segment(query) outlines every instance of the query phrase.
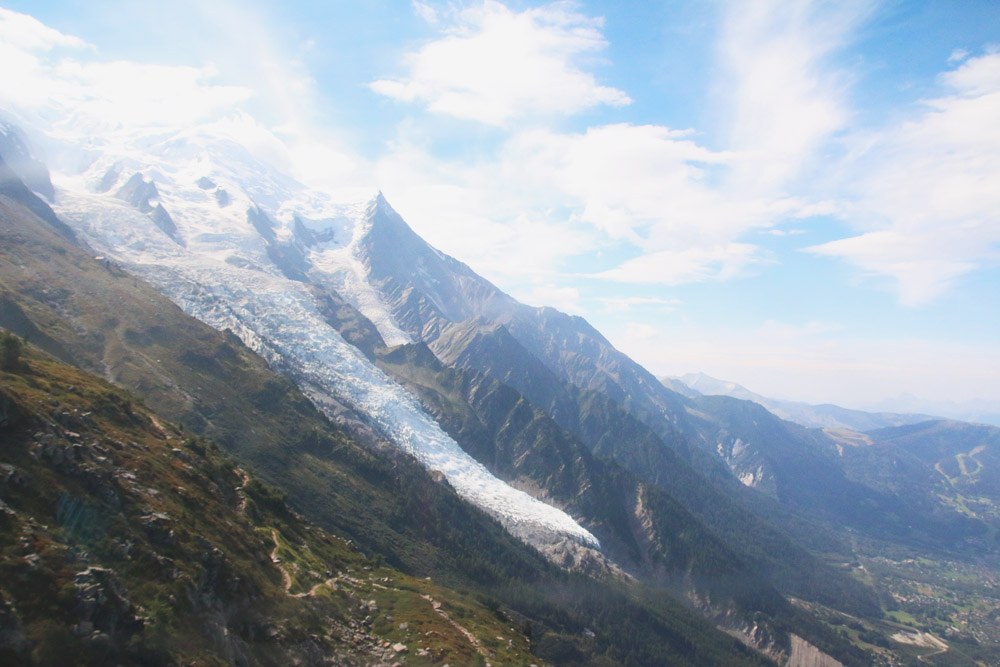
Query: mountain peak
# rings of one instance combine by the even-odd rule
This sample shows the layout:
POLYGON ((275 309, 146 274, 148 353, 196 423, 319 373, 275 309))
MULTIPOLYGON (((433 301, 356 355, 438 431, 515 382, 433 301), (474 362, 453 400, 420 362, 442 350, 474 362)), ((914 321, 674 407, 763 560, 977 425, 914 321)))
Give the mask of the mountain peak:
POLYGON ((384 231, 396 234, 405 234, 424 243, 409 226, 388 201, 381 190, 378 190, 374 197, 369 201, 366 211, 366 217, 372 226, 367 234, 378 233, 384 231))

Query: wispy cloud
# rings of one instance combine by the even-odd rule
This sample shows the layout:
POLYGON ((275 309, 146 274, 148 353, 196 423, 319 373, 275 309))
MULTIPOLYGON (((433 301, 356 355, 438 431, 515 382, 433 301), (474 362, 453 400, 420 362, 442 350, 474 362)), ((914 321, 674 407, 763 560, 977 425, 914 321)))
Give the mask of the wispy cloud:
MULTIPOLYGON (((442 37, 427 44, 406 58, 407 76, 381 79, 370 84, 374 91, 404 102, 417 102, 435 112, 497 125, 522 116, 574 113, 600 105, 623 106, 631 101, 622 90, 599 84, 595 76, 579 67, 580 58, 600 51, 607 45, 600 31, 602 21, 576 12, 569 3, 558 3, 516 12, 497 2, 488 1, 458 11, 456 19, 442 37)), ((417 3, 415 7, 421 16, 438 18, 428 5, 417 3)))
POLYGON ((417 0, 412 0, 412 7, 415 14, 428 23, 435 24, 439 22, 439 13, 431 4, 417 0))
POLYGON ((718 185, 717 171, 727 169, 734 156, 724 151, 712 151, 697 143, 690 131, 652 125, 615 124, 589 128, 585 132, 565 133, 548 130, 529 130, 513 133, 494 157, 472 163, 465 160, 447 161, 430 156, 422 147, 403 142, 380 162, 380 182, 397 194, 402 210, 420 231, 445 250, 492 270, 498 255, 506 260, 495 268, 509 275, 543 274, 573 257, 611 247, 624 247, 623 256, 632 258, 609 270, 594 272, 589 277, 622 282, 675 284, 736 277, 751 266, 769 261, 767 253, 753 244, 737 240, 751 229, 764 228, 797 211, 803 203, 793 198, 755 198, 729 193, 718 185), (475 238, 458 232, 472 226, 478 230, 475 238), (511 256, 496 250, 507 247, 503 239, 513 244, 511 256))
POLYGON ((724 131, 707 136, 705 128, 679 129, 653 123, 606 122, 569 130, 553 120, 595 108, 614 116, 629 94, 601 83, 597 74, 606 45, 602 20, 565 1, 519 11, 490 0, 462 6, 413 1, 413 11, 441 30, 440 37, 410 52, 402 75, 372 84, 375 89, 441 113, 497 125, 489 146, 473 153, 441 155, 420 114, 400 123, 395 140, 371 160, 342 148, 336 129, 317 117, 317 85, 294 49, 282 44, 262 8, 223 1, 200 8, 189 0, 184 7, 218 28, 216 53, 241 53, 240 61, 190 67, 108 60, 81 39, 52 29, 21 13, 0 11, 0 105, 10 110, 60 109, 99 136, 102 128, 204 125, 220 128, 295 175, 328 188, 345 181, 378 184, 421 235, 512 289, 528 292, 539 284, 556 284, 569 273, 619 283, 672 285, 739 278, 775 259, 764 249, 774 237, 802 232, 811 216, 835 216, 856 228, 852 236, 809 248, 811 253, 848 260, 866 275, 890 278, 904 304, 923 304, 947 292, 962 276, 998 261, 1000 194, 1000 53, 954 53, 936 96, 862 134, 844 130, 854 117, 849 98, 851 79, 836 59, 871 12, 875 0, 724 2, 717 42, 716 102, 732 112, 720 119, 724 131), (805 179, 822 156, 829 188, 820 192, 805 179), (592 258, 586 269, 566 265, 584 255, 592 258))
POLYGON ((567 313, 581 315, 585 313, 584 309, 579 305, 580 293, 578 289, 574 287, 547 285, 538 285, 529 291, 518 292, 515 296, 524 303, 538 307, 545 306, 554 307, 567 313))
POLYGON ((594 277, 620 282, 641 284, 648 283, 671 285, 708 280, 727 280, 742 274, 751 267, 769 261, 759 248, 750 244, 730 243, 725 245, 706 247, 692 247, 677 251, 666 250, 645 254, 627 261, 614 269, 596 274, 594 277))
POLYGON ((597 301, 605 305, 605 312, 622 312, 630 310, 635 307, 652 307, 662 311, 670 312, 683 303, 680 299, 652 297, 608 297, 598 298, 597 301))
POLYGON ((862 234, 809 248, 813 253, 843 258, 870 275, 890 277, 903 304, 922 305, 945 293, 960 277, 980 268, 1000 262, 1000 125, 1000 53, 990 52, 967 60, 939 78, 946 94, 926 101, 905 121, 860 138, 867 147, 841 168, 850 175, 845 189, 852 194, 851 221, 862 234))
POLYGON ((850 115, 847 99, 850 77, 835 65, 832 58, 852 37, 856 28, 870 15, 875 3, 871 0, 853 0, 831 3, 814 0, 758 0, 751 2, 735 0, 726 3, 723 25, 717 48, 721 77, 716 83, 717 94, 724 108, 729 109, 725 122, 729 129, 728 148, 745 156, 731 176, 729 187, 768 192, 788 187, 829 137, 845 127, 850 115))
MULTIPOLYGON (((745 236, 751 231, 770 228, 790 218, 800 218, 837 211, 839 203, 793 193, 793 179, 850 117, 846 99, 848 79, 829 62, 871 10, 870 1, 833 5, 805 1, 776 2, 726 4, 718 44, 720 105, 734 110, 724 122, 730 127, 725 150, 709 149, 696 131, 651 124, 605 123, 575 133, 513 126, 501 150, 490 158, 436 170, 447 174, 451 194, 471 190, 484 211, 501 200, 529 214, 540 227, 567 222, 586 232, 577 239, 631 245, 633 257, 614 268, 593 273, 593 277, 621 282, 674 284, 734 278, 771 258, 745 236)), ((613 104, 626 98, 619 90, 610 96, 579 63, 579 55, 598 52, 605 46, 600 20, 583 16, 565 2, 517 13, 491 1, 459 12, 444 36, 409 55, 409 76, 372 84, 378 92, 425 105, 430 109, 501 125, 520 115, 556 110, 566 114, 597 104, 613 104)), ((575 243, 550 247, 546 267, 577 253, 597 251, 575 243)), ((506 225, 502 204, 490 217, 493 226, 506 225)), ((461 253, 453 236, 447 249, 461 253)), ((405 162, 389 155, 382 164, 405 162)), ((438 214, 434 225, 448 225, 438 214)))
POLYGON ((75 49, 87 48, 95 48, 78 37, 65 34, 55 29, 45 25, 33 17, 6 9, 0 7, 0 45, 7 48, 32 51, 47 51, 59 47, 75 49))

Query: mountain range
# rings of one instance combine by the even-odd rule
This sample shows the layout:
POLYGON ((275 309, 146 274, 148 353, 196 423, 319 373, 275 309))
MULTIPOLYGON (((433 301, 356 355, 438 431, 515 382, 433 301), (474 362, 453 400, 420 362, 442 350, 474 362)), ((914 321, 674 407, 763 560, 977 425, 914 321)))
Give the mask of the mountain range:
POLYGON ((702 373, 691 373, 680 377, 660 379, 665 385, 689 396, 708 395, 728 396, 757 403, 781 418, 810 428, 837 428, 863 432, 879 428, 912 424, 940 418, 924 414, 903 414, 887 412, 869 412, 844 408, 831 404, 812 405, 807 403, 770 398, 754 392, 736 383, 719 380, 702 373))
MULTIPOLYGON (((465 650, 469 659, 515 664, 527 655, 551 664, 888 664, 919 653, 909 638, 939 627, 893 616, 901 602, 865 565, 890 553, 977 564, 996 557, 1000 482, 996 471, 1000 429, 908 415, 878 415, 763 402, 757 395, 708 396, 707 379, 685 388, 658 380, 579 317, 522 304, 416 235, 380 192, 331 193, 309 189, 231 140, 200 130, 93 141, 51 137, 48 149, 64 155, 52 176, 10 122, 0 132, 0 325, 28 343, 28 361, 2 375, 8 410, 50 423, 47 406, 74 390, 59 378, 84 372, 72 385, 94 387, 75 409, 100 415, 102 391, 129 391, 147 421, 193 452, 225 451, 229 487, 249 469, 265 483, 257 497, 281 500, 262 515, 241 520, 259 540, 271 530, 350 541, 350 548, 393 582, 430 576, 440 588, 420 595, 447 599, 479 620, 485 608, 514 634, 505 648, 475 630, 439 649, 410 643, 391 655, 371 647, 408 637, 372 612, 358 648, 326 634, 293 645, 286 630, 266 642, 230 613, 184 650, 156 649, 146 639, 195 632, 168 614, 127 635, 108 634, 90 654, 128 661, 213 656, 246 664, 321 663, 325 654, 367 665, 390 659, 433 665, 465 650)), ((4 499, 17 522, 63 526, 52 538, 68 550, 62 570, 86 572, 78 538, 52 506, 65 496, 102 508, 99 489, 74 492, 73 471, 36 471, 31 431, 8 419, 0 427, 18 436, 5 465, 31 479, 44 477, 64 494, 30 501, 18 488, 4 499)), ((7 655, 39 662, 46 632, 64 632, 89 642, 71 600, 58 618, 20 611, 27 590, 0 587, 18 631, 0 642, 7 655)), ((280 587, 269 587, 276 606, 261 623, 288 628, 280 587)), ((109 545, 93 551, 110 573, 129 568, 109 545)), ((950 654, 975 656, 997 647, 986 638, 950 654)), ((132 570, 115 585, 137 591, 147 585, 132 570)), ((16 570, 30 557, 10 548, 3 559, 16 570)), ((101 442, 101 420, 81 440, 101 442)), ((333 571, 325 556, 314 555, 313 569, 333 571)), ((184 484, 223 487, 209 475, 184 484)))

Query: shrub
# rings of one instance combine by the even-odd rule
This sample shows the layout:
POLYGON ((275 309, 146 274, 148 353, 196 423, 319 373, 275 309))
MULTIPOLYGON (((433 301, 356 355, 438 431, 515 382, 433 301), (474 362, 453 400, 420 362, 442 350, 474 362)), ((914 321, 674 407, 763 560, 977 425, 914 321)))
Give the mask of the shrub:
POLYGON ((8 371, 13 371, 18 369, 21 364, 21 355, 24 345, 23 341, 11 332, 4 332, 0 337, 0 369, 8 371))

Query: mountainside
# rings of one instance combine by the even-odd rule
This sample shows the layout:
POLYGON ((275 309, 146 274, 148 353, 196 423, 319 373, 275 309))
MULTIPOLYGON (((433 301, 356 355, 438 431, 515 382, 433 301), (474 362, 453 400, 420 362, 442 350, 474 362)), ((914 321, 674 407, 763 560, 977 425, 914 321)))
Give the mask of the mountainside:
POLYGON ((931 499, 966 516, 988 523, 994 530, 976 535, 981 546, 996 547, 996 529, 1000 527, 1000 428, 984 425, 938 420, 917 424, 877 430, 868 433, 868 446, 844 447, 844 464, 848 474, 874 487, 883 489, 916 506, 929 504, 931 499))
MULTIPOLYGON (((687 397, 669 390, 612 345, 584 321, 548 308, 531 308, 515 302, 462 265, 419 242, 399 216, 383 200, 371 213, 371 231, 359 247, 382 299, 394 321, 409 336, 426 342, 442 363, 479 372, 510 386, 598 454, 612 459, 644 479, 681 495, 682 502, 697 514, 698 499, 676 480, 689 465, 731 499, 735 494, 731 476, 719 471, 724 466, 746 485, 769 494, 795 513, 821 517, 834 525, 939 546, 983 532, 984 526, 942 506, 925 503, 917 509, 881 490, 849 479, 840 464, 834 439, 783 422, 764 410, 710 397, 687 397), (393 250, 399 246, 419 256, 420 279, 407 283, 406 265, 393 250), (379 257, 397 257, 397 261, 375 261, 379 257)), ((753 512, 760 504, 750 500, 745 506, 753 512)))
POLYGON ((286 506, 283 493, 248 474, 208 441, 189 435, 145 410, 132 396, 78 370, 54 362, 28 349, 0 372, 0 430, 4 444, 0 465, 0 619, 0 662, 7 664, 127 664, 160 665, 202 663, 258 665, 317 664, 388 664, 408 654, 427 662, 469 663, 484 658, 512 664, 531 662, 530 640, 479 601, 383 566, 359 553, 348 543, 306 522, 286 506))
POLYGON ((919 543, 929 547, 945 547, 955 542, 980 535, 987 530, 984 524, 938 502, 931 495, 918 505, 894 493, 883 484, 854 479, 844 468, 850 450, 825 432, 806 429, 780 419, 755 403, 722 396, 706 396, 693 400, 706 414, 704 431, 709 427, 716 429, 712 438, 720 455, 744 484, 762 490, 787 505, 807 509, 815 515, 872 536, 919 543))
MULTIPOLYGON (((367 216, 367 205, 339 205, 314 198, 300 202, 302 186, 284 183, 271 194, 286 206, 292 219, 285 228, 273 229, 278 223, 249 196, 250 185, 271 174, 227 144, 196 136, 173 138, 158 145, 154 151, 160 165, 172 165, 178 176, 161 180, 156 188, 140 188, 142 174, 114 171, 117 161, 106 167, 103 155, 80 179, 100 177, 102 184, 126 181, 115 197, 60 190, 57 210, 89 244, 110 259, 153 284, 188 312, 220 330, 229 329, 259 354, 291 376, 321 409, 334 402, 364 415, 381 434, 432 469, 442 471, 459 494, 498 517, 515 534, 541 544, 571 536, 593 546, 597 541, 569 516, 500 482, 469 456, 415 405, 411 397, 388 379, 324 320, 312 291, 303 283, 305 273, 312 272, 318 286, 337 283, 339 274, 318 268, 350 248, 340 229, 367 216), (293 236, 305 217, 324 219, 334 233, 312 266, 305 263, 299 243, 281 241, 278 232, 293 236), (224 207, 197 185, 195 174, 208 178, 230 194, 224 207), (201 155, 224 152, 229 173, 201 161, 201 155), (170 230, 164 229, 155 211, 174 211, 170 230)), ((355 298, 364 302, 365 289, 354 289, 355 298)), ((325 408, 332 417, 337 409, 325 408)))
MULTIPOLYGON (((626 465, 603 459, 513 389, 479 372, 445 368, 424 346, 406 346, 380 353, 379 364, 404 381, 451 435, 498 476, 518 486, 543 489, 550 498, 569 507, 577 515, 590 517, 591 525, 619 564, 640 571, 651 569, 650 576, 668 579, 681 571, 688 580, 711 582, 720 573, 698 574, 705 561, 717 569, 720 557, 745 562, 725 576, 730 579, 741 567, 744 591, 767 581, 785 592, 871 614, 877 607, 871 592, 818 561, 785 535, 710 486, 678 458, 652 483, 626 465), (650 525, 669 518, 674 525, 653 530, 650 525), (635 518, 650 515, 641 523, 635 518)), ((671 450, 651 436, 646 446, 656 447, 661 459, 668 459, 671 450)), ((634 440, 636 469, 649 473, 641 465, 643 443, 634 440)), ((627 443, 628 429, 620 428, 612 431, 627 443)))

